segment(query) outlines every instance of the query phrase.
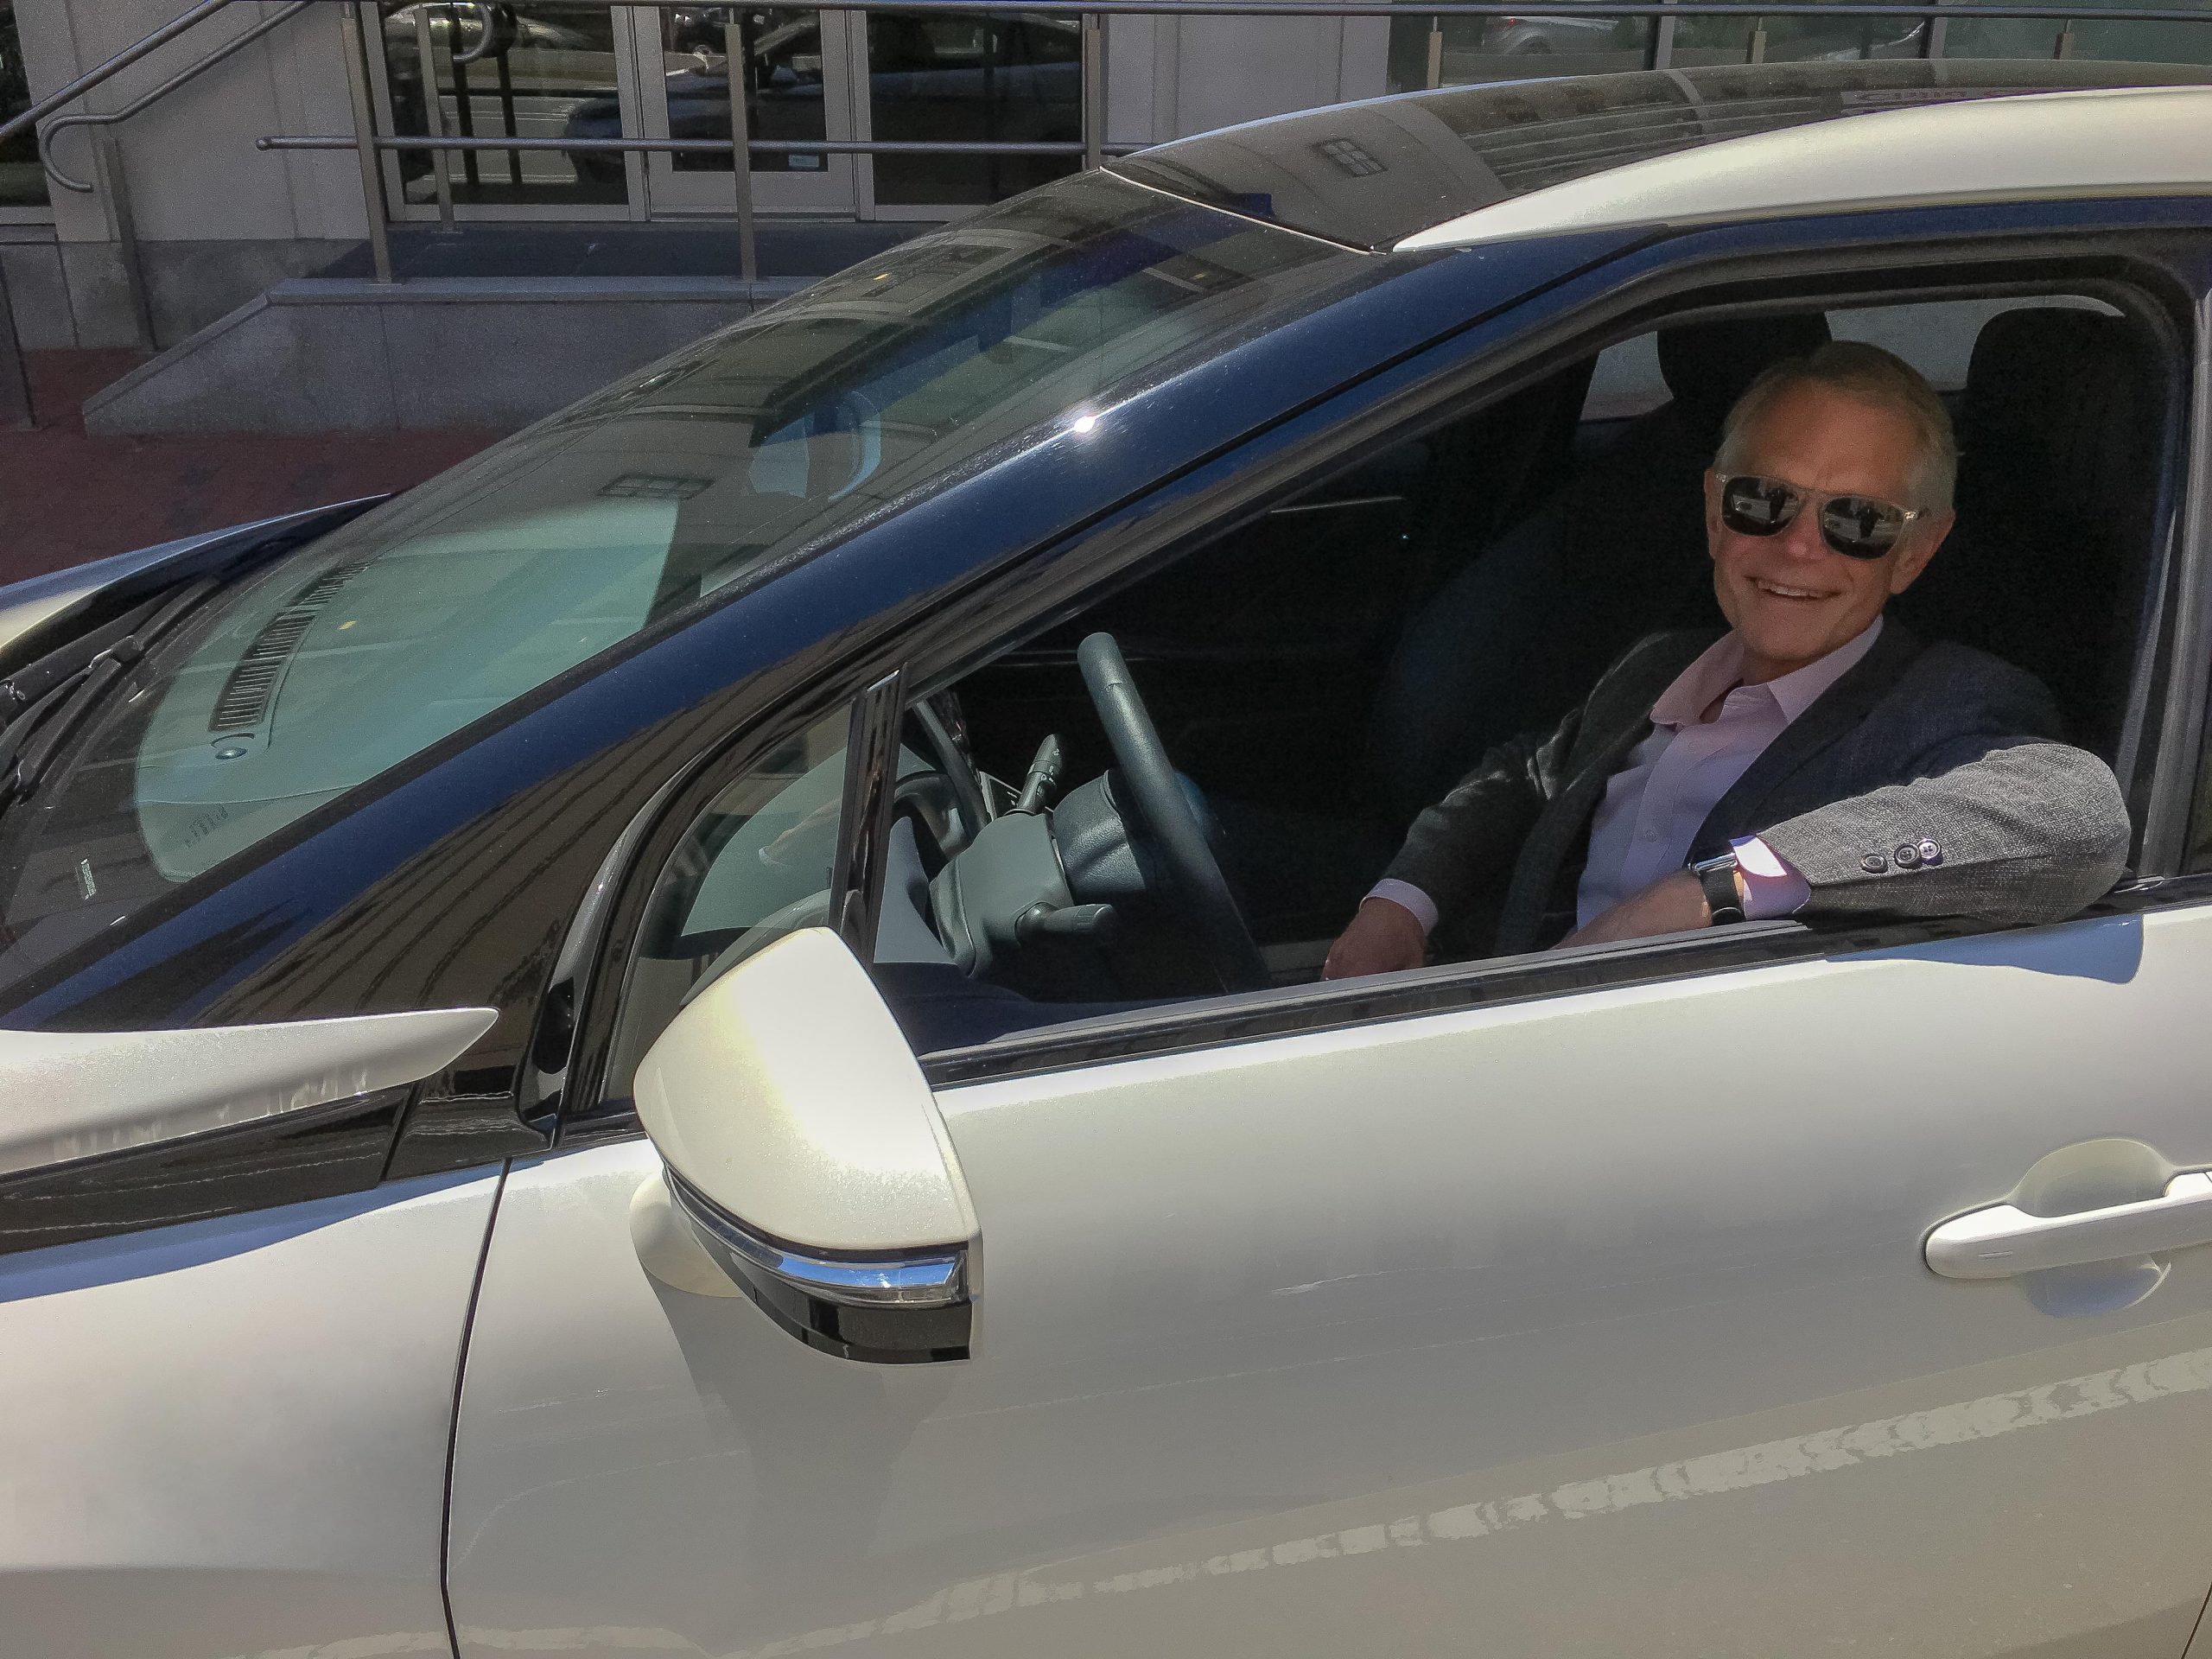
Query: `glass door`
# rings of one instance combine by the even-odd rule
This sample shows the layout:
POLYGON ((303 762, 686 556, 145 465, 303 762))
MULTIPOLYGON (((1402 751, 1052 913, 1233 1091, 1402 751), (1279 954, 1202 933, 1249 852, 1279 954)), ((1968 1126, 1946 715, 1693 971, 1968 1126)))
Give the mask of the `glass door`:
MULTIPOLYGON (((393 132, 410 136, 551 138, 615 137, 625 133, 628 46, 612 9, 495 0, 382 0, 383 82, 393 132)), ((629 199, 628 172, 620 153, 517 149, 454 153, 448 165, 452 200, 478 216, 590 216, 624 207, 629 199)), ((435 211, 435 180, 431 156, 416 150, 397 155, 397 183, 410 218, 435 211)))
MULTIPOLYGON (((752 138, 791 141, 854 137, 851 63, 853 26, 849 13, 757 6, 701 5, 635 11, 641 129, 645 136, 711 139, 727 146, 732 135, 728 39, 733 24, 740 38, 748 133, 752 138)), ((763 212, 819 211, 852 214, 858 209, 854 156, 800 150, 753 154, 751 175, 754 207, 763 212)), ((731 153, 652 154, 646 162, 653 212, 730 213, 734 199, 731 153)))
MULTIPOLYGON (((1081 24, 1072 16, 881 13, 868 17, 866 57, 872 135, 880 140, 1006 143, 1079 142, 1082 137, 1081 24)), ((881 217, 951 217, 1072 172, 1080 165, 1074 156, 969 154, 889 155, 874 160, 873 204, 881 217)))
MULTIPOLYGON (((37 155, 35 133, 27 130, 0 145, 0 223, 10 217, 4 210, 44 208, 48 201, 46 177, 37 155)), ((15 16, 15 0, 0 0, 0 123, 21 114, 31 103, 28 73, 15 16)))

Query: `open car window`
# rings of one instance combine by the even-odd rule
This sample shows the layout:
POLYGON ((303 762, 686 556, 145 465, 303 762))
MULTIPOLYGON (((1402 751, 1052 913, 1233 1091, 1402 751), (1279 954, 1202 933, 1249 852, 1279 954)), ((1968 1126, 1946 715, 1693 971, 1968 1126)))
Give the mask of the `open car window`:
MULTIPOLYGON (((936 937, 944 957, 910 950, 876 964, 877 978, 921 1052, 1009 1052, 1063 1027, 1072 1052, 1141 1026, 1205 1041, 1289 1021, 1460 995, 1479 982, 1546 993, 1643 972, 1652 953, 1632 944, 1505 958, 1473 931, 1435 936, 1433 965, 1400 985, 1317 984, 1325 950, 1398 849, 1414 817, 1500 740, 1551 729, 1631 643, 1656 631, 1723 628, 1706 547, 1702 481, 1723 414, 1763 363, 1661 366, 1649 338, 1610 350, 1618 395, 1643 365, 1660 378, 1658 403, 1603 402, 1605 359, 1594 353, 1535 386, 1325 477, 1041 633, 1025 634, 954 684, 977 768, 1017 788, 1041 746, 1063 762, 1039 811, 1002 816, 969 845, 886 887, 881 906, 936 937), (1111 632, 1239 900, 1269 982, 1229 998, 1154 837, 1133 806, 1077 661, 1078 642, 1094 629, 1111 632)), ((1739 352, 1823 337, 1874 341, 1923 365, 1961 427, 1961 524, 1922 583, 1891 608, 1913 633, 1971 645, 2031 672, 2053 693, 2069 741, 2118 763, 2137 692, 2141 623, 2171 504, 2165 475, 2176 367, 2156 333, 2113 297, 2064 292, 1826 309, 1710 339, 1739 352)), ((1733 963, 1820 947, 1821 925, 1780 921, 1676 942, 1733 963)))

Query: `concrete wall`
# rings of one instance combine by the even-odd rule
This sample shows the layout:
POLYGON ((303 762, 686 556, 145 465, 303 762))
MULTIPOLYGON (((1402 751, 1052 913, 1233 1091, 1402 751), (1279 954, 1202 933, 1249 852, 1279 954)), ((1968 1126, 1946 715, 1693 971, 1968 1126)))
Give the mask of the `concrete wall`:
MULTIPOLYGON (((366 231, 355 162, 346 154, 266 154, 253 148, 265 133, 351 130, 335 7, 315 7, 118 130, 158 341, 178 339, 282 277, 315 268, 366 231)), ((11 291, 26 345, 127 346, 135 335, 110 204, 102 194, 83 195, 54 188, 50 240, 5 244, 11 291)), ((55 88, 151 32, 181 10, 181 0, 19 0, 16 11, 35 95, 55 88)), ((262 7, 240 3, 124 73, 76 106, 92 111, 115 110, 260 18, 262 7)), ((94 175, 90 142, 82 131, 64 135, 57 149, 61 165, 85 179, 94 175)))

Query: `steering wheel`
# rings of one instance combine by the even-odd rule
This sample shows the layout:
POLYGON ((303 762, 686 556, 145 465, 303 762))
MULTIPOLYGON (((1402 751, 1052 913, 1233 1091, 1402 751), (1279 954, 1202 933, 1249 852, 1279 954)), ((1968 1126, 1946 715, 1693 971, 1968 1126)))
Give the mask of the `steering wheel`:
POLYGON ((1165 866, 1169 882, 1187 907, 1201 943, 1225 988, 1230 991, 1264 988, 1272 982, 1204 829, 1179 779, 1113 636, 1102 632, 1090 634, 1077 647, 1077 663, 1135 809, 1165 866))

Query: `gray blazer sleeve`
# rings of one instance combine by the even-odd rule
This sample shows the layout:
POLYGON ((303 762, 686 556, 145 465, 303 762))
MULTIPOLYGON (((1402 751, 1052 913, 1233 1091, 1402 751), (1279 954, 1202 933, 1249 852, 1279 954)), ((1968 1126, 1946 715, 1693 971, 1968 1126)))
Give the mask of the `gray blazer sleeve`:
POLYGON ((1551 734, 1525 734, 1494 747, 1450 792, 1418 815, 1383 876, 1409 883, 1429 896, 1444 918, 1461 918, 1478 896, 1478 887, 1500 885, 1550 798, 1547 782, 1560 774, 1580 727, 1582 710, 1577 707, 1551 734))
POLYGON ((1942 743, 1919 758, 1914 777, 1807 811, 1760 831, 1764 842, 1804 875, 1812 893, 1802 915, 1958 916, 2003 924, 2051 922, 2076 912, 2109 890, 2122 873, 2130 844, 2129 818, 2117 781, 2102 760, 2083 751, 2043 738, 1968 735, 1942 743))

